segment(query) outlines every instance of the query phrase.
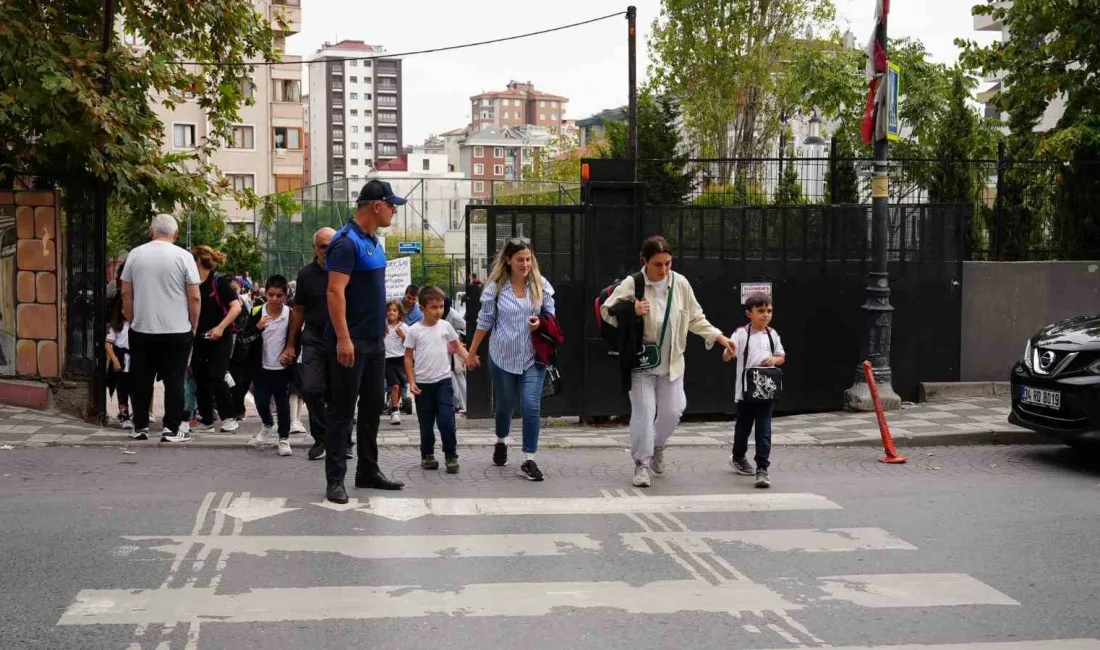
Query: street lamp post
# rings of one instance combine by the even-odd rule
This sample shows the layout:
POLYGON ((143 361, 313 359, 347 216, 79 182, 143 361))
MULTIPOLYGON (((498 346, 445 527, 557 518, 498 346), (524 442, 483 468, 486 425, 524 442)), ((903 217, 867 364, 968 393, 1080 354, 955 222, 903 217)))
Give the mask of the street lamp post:
MULTIPOLYGON (((874 148, 874 168, 872 188, 872 263, 865 292, 867 296, 863 305, 863 340, 855 374, 855 382, 845 393, 845 407, 859 411, 872 411, 875 407, 862 367, 863 360, 870 361, 880 400, 885 410, 901 409, 901 400, 892 387, 892 374, 890 359, 893 308, 891 304, 887 258, 889 186, 888 166, 889 142, 884 128, 881 133, 877 127, 874 148)), ((887 53, 887 17, 883 14, 876 27, 876 40, 883 53, 887 53)), ((887 75, 884 67, 879 83, 887 84, 887 75)), ((886 108, 879 106, 880 112, 886 108)))

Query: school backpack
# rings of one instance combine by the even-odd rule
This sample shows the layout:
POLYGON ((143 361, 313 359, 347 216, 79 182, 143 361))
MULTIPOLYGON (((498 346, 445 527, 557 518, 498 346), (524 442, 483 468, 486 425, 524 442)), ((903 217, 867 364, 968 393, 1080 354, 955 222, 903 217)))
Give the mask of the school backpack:
MULTIPOLYGON (((221 310, 223 317, 229 313, 229 306, 225 304, 218 290, 220 282, 227 281, 226 276, 215 272, 211 285, 211 289, 210 296, 216 303, 221 310)), ((230 326, 231 333, 238 333, 243 325, 241 317, 239 316, 230 326)), ((242 304, 242 312, 244 311, 242 304)))
MULTIPOLYGON (((619 329, 605 321, 602 316, 601 308, 625 279, 615 279, 613 283, 603 289, 595 300, 594 305, 597 327, 601 337, 609 347, 608 356, 618 356, 620 337, 619 329)), ((635 284, 635 300, 644 300, 644 291, 645 287, 644 278, 641 272, 632 274, 635 284)))

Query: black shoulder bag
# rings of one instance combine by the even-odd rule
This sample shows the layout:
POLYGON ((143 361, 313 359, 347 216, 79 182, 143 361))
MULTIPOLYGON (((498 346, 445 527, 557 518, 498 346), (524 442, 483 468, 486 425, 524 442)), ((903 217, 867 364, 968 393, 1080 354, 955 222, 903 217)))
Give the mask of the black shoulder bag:
MULTIPOLYGON (((745 401, 755 403, 765 403, 777 401, 781 394, 783 385, 783 369, 773 366, 766 366, 748 367, 749 341, 754 329, 750 326, 746 327, 747 333, 743 360, 742 395, 745 401)), ((775 356, 775 345, 770 328, 766 328, 772 355, 775 356)))

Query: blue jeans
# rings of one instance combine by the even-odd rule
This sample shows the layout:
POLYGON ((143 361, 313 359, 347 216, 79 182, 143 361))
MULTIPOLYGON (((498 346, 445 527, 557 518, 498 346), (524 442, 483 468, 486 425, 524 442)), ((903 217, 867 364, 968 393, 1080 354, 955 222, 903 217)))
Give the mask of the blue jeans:
POLYGON ((435 429, 437 422, 445 458, 457 457, 456 421, 453 400, 453 386, 450 378, 440 382, 423 384, 416 384, 422 393, 414 397, 420 429, 420 448, 422 457, 434 454, 435 442, 435 429))
POLYGON ((766 470, 770 467, 771 431, 772 417, 774 402, 758 402, 752 403, 742 400, 737 403, 737 410, 734 436, 733 455, 738 458, 744 458, 747 453, 749 436, 755 426, 755 460, 757 469, 766 470))
POLYGON ((518 402, 521 409, 522 419, 523 453, 537 453, 540 427, 541 404, 545 367, 535 363, 521 374, 514 374, 501 369, 490 360, 490 370, 493 383, 496 403, 495 416, 495 432, 498 439, 504 439, 509 435, 512 417, 518 402))

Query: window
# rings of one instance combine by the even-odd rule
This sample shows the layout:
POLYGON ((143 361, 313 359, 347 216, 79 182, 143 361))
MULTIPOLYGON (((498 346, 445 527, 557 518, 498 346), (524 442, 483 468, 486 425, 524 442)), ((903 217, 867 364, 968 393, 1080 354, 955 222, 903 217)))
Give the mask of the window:
POLYGON ((484 164, 478 163, 473 166, 475 175, 484 175, 484 164))
POLYGON ((358 125, 353 125, 349 128, 351 129, 350 133, 356 134, 360 131, 358 125))
POLYGON ((364 118, 365 117, 370 117, 373 115, 373 111, 368 109, 363 111, 364 118))
POLYGON ((372 99, 372 97, 370 93, 365 93, 364 95, 364 99, 368 100, 368 101, 372 99))
POLYGON ((369 77, 364 77, 363 83, 368 84, 372 84, 372 79, 369 77))
POLYGON ((358 109, 351 109, 350 111, 350 115, 354 117, 357 116, 358 116, 358 109))
POLYGON ((479 193, 483 193, 485 190, 484 181, 474 181, 473 188, 474 192, 479 193))
POLYGON ((484 151, 483 147, 479 146, 475 146, 473 149, 473 157, 478 158, 484 158, 484 151))
POLYGON ((510 112, 506 111, 503 114, 504 119, 510 119, 511 115, 510 116, 510 112))
POLYGON ((504 172, 504 165, 493 165, 493 176, 502 176, 504 172))
POLYGON ((360 147, 358 142, 351 142, 350 144, 350 148, 354 150, 356 150, 360 147))
POLYGON ((541 113, 539 115, 539 120, 546 120, 546 114, 542 113, 541 113))
POLYGON ((332 122, 335 124, 344 124, 344 116, 342 111, 334 111, 332 115, 332 122))
POLYGON ((353 158, 351 159, 350 160, 350 165, 353 166, 358 166, 359 162, 359 159, 353 158))
POLYGON ((249 189, 255 190, 255 175, 251 174, 227 174, 227 179, 231 184, 234 191, 240 192, 249 189))
POLYGON ((254 126, 234 125, 231 131, 231 141, 228 148, 233 149, 255 149, 254 134, 254 126))
POLYGON ((335 181, 343 180, 345 178, 344 177, 343 173, 338 172, 334 172, 332 175, 332 180, 335 181))
POLYGON ((372 67, 372 61, 370 60, 364 60, 363 63, 363 67, 369 68, 372 67))
POLYGON ((505 154, 504 153, 504 148, 500 147, 494 147, 493 154, 494 158, 503 158, 505 154))
POLYGON ((344 75, 344 70, 342 65, 334 65, 331 69, 331 73, 333 76, 340 75, 344 75))
POLYGON ((358 81, 358 77, 356 76, 351 76, 350 79, 350 83, 357 83, 358 81))
POLYGON ((358 61, 354 60, 352 60, 348 62, 351 68, 352 67, 357 67, 358 65, 358 61))
POLYGON ((335 108, 344 108, 344 102, 342 96, 337 96, 332 98, 332 106, 335 108))
POLYGON ((349 95, 349 99, 352 100, 358 100, 358 93, 352 92, 349 95))
POLYGON ((297 128, 279 127, 274 127, 274 145, 276 149, 301 150, 301 130, 297 128))
POLYGON ((334 140, 344 140, 344 132, 343 128, 333 128, 332 136, 334 140))
POLYGON ((430 163, 429 159, 426 158, 422 160, 422 169, 426 171, 430 170, 430 163))
POLYGON ((300 80, 275 79, 273 85, 274 101, 282 103, 295 103, 300 102, 301 98, 300 93, 300 80))
POLYGON ((513 176, 514 172, 514 166, 512 165, 506 165, 504 171, 506 176, 510 177, 513 176))
POLYGON ((241 94, 244 99, 253 99, 255 96, 256 85, 250 80, 245 79, 239 82, 241 94))
POLYGON ((483 98, 481 101, 481 105, 484 106, 490 106, 490 100, 487 98, 483 98))
POLYGON ((558 118, 558 115, 556 114, 551 114, 551 120, 555 120, 555 122, 558 118))
POLYGON ((195 144, 196 132, 196 126, 193 124, 173 124, 173 148, 178 149, 184 149, 193 148, 195 144))
POLYGON ((373 147, 372 143, 368 142, 366 143, 364 143, 364 149, 371 150, 373 147))
POLYGON ((540 101, 539 103, 539 107, 541 108, 545 108, 546 106, 546 102, 544 101, 540 101))
POLYGON ((552 101, 551 104, 551 108, 558 108, 558 102, 554 101, 552 101))
POLYGON ((334 156, 344 156, 344 148, 343 144, 337 143, 332 144, 332 152, 334 156))
POLYGON ((374 130, 372 126, 364 126, 363 129, 364 133, 370 133, 374 130))

